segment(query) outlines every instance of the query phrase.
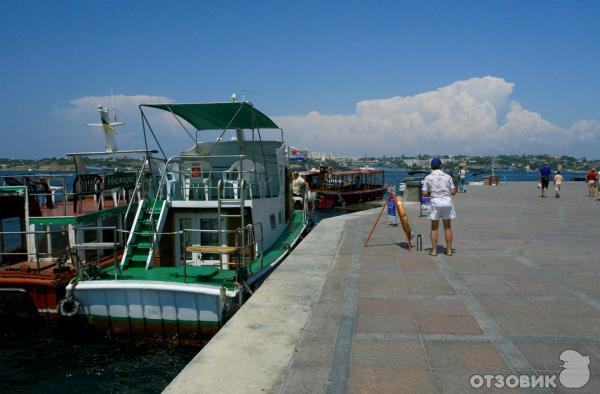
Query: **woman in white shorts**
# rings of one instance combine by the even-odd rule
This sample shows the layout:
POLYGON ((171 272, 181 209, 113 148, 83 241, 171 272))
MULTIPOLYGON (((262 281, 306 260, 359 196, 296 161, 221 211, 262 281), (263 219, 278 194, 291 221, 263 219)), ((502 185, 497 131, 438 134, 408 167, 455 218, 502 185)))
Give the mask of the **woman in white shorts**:
POLYGON ((431 163, 432 172, 425 178, 422 188, 423 195, 430 197, 429 213, 428 215, 431 222, 431 239, 432 247, 430 255, 437 256, 437 247, 439 220, 442 220, 445 232, 446 248, 446 256, 452 256, 452 243, 453 237, 451 225, 451 220, 457 217, 452 202, 451 196, 456 194, 456 190, 452 178, 440 170, 442 163, 440 159, 434 158, 431 163))

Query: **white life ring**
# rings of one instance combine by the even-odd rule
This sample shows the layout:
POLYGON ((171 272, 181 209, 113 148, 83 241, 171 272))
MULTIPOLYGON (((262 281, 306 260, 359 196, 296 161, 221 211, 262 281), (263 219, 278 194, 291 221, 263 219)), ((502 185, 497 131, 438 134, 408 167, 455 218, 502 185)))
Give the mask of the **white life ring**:
POLYGON ((79 313, 81 307, 81 303, 73 297, 68 297, 59 301, 57 308, 60 315, 67 317, 73 317, 79 313))

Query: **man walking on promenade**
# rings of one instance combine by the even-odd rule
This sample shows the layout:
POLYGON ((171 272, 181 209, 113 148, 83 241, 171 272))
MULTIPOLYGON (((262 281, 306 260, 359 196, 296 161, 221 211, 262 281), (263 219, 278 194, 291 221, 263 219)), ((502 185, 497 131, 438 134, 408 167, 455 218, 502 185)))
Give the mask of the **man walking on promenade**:
POLYGON ((461 193, 466 193, 466 167, 465 165, 461 165, 459 172, 459 189, 461 193))
POLYGON ((456 189, 452 179, 449 175, 445 174, 441 169, 442 161, 438 158, 434 158, 431 162, 432 171, 425 179, 422 188, 423 195, 430 197, 429 213, 428 215, 431 221, 431 241, 432 247, 430 255, 437 256, 437 248, 439 220, 443 220, 443 226, 445 231, 446 249, 446 255, 452 256, 452 243, 453 237, 451 225, 451 219, 457 218, 453 206, 451 196, 456 194, 456 189))
POLYGON ((545 164, 539 169, 540 174, 541 192, 541 197, 546 197, 544 194, 547 190, 549 186, 551 172, 552 172, 548 165, 549 164, 545 164))
POLYGON ((563 176, 560 174, 560 170, 557 170, 556 174, 554 178, 555 196, 555 198, 560 198, 560 190, 564 180, 563 176))
POLYGON ((593 197, 595 192, 597 179, 598 179, 598 175, 596 172, 594 168, 592 168, 588 173, 586 177, 586 178, 588 185, 588 193, 589 197, 593 197))

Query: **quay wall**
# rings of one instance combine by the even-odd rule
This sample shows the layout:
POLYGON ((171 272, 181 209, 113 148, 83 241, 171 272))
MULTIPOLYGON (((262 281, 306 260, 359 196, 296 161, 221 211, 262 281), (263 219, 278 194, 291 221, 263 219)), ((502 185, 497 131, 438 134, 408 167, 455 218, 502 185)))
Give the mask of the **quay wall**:
POLYGON ((170 393, 225 392, 274 392, 280 387, 295 349, 308 322, 313 305, 319 300, 328 273, 333 264, 344 236, 344 229, 348 221, 373 214, 380 208, 325 219, 318 223, 306 237, 268 278, 256 292, 166 388, 164 392, 170 393))

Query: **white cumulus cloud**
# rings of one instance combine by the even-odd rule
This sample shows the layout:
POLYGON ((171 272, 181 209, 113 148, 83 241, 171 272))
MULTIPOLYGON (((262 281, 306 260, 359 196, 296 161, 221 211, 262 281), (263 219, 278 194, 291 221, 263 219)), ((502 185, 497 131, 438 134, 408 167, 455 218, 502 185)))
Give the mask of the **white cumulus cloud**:
POLYGON ((506 153, 548 153, 598 156, 591 144, 600 142, 600 122, 596 120, 580 120, 568 128, 562 128, 544 119, 540 114, 527 110, 519 103, 510 99, 514 85, 502 78, 487 76, 452 83, 436 90, 410 96, 400 96, 384 99, 362 101, 357 104, 355 113, 347 115, 325 115, 313 110, 305 115, 280 116, 275 118, 279 125, 286 131, 288 140, 294 145, 316 151, 328 151, 353 154, 393 155, 423 153, 501 154, 506 153))

